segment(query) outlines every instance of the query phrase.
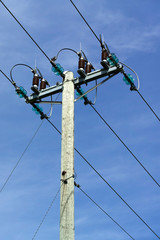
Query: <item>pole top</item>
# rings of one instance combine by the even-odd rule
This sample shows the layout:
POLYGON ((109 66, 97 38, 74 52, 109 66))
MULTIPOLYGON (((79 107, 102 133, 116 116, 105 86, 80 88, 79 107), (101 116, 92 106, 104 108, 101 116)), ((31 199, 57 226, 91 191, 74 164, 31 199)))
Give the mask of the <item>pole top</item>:
POLYGON ((65 71, 63 74, 65 75, 64 80, 64 82, 69 81, 73 81, 74 80, 74 76, 73 72, 69 71, 65 71))

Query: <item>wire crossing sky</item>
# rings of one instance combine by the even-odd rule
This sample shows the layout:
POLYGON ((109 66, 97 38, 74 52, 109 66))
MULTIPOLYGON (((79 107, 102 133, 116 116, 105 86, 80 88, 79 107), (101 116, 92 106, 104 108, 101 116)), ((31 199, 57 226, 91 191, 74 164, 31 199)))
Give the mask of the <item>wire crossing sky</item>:
POLYGON ((12 176, 14 172, 18 166, 23 157, 25 153, 28 149, 30 145, 31 145, 33 140, 37 134, 43 123, 43 121, 42 121, 37 129, 28 143, 26 147, 20 157, 11 171, 5 181, 0 189, 0 194, 6 186, 8 182, 12 176))
POLYGON ((20 26, 25 32, 33 42, 43 54, 50 62, 50 59, 47 55, 38 44, 29 33, 23 26, 19 21, 10 10, 4 3, 2 0, 0 0, 1 3, 9 13, 20 26))
MULTIPOLYGON (((103 35, 111 52, 117 55, 120 61, 133 68, 138 73, 140 80, 140 92, 142 101, 126 86, 121 74, 114 77, 98 88, 97 101, 95 107, 100 110, 104 119, 107 119, 133 152, 137 152, 137 159, 143 159, 142 163, 159 183, 159 125, 154 118, 160 116, 159 103, 159 96, 158 65, 160 29, 159 20, 159 3, 148 0, 144 3, 137 0, 131 3, 125 0, 119 2, 101 1, 101 4, 96 0, 90 3, 84 1, 75 3, 93 28, 95 32, 103 35), (151 111, 146 108, 145 102, 151 111)), ((91 162, 111 184, 132 206, 154 231, 150 231, 133 216, 115 196, 112 191, 107 190, 96 174, 82 162, 78 155, 75 156, 75 164, 78 180, 83 185, 87 182, 86 192, 93 197, 96 202, 100 202, 120 224, 136 239, 159 239, 159 202, 160 198, 159 191, 150 179, 145 175, 134 161, 129 161, 127 152, 119 146, 112 133, 106 133, 106 128, 102 122, 97 120, 92 110, 85 108, 82 101, 78 101, 75 105, 75 144, 91 162)), ((42 48, 51 56, 55 56, 62 49, 73 49, 79 51, 80 41, 82 49, 97 71, 100 67, 101 52, 96 39, 74 9, 70 1, 61 0, 54 4, 49 0, 44 3, 40 2, 21 2, 6 0, 0 8, 1 34, 0 46, 1 50, 1 69, 8 75, 11 68, 16 64, 23 63, 34 68, 35 62, 39 70, 51 85, 62 81, 61 77, 56 77, 51 70, 50 58, 41 56, 42 48), (30 41, 13 20, 18 21, 26 32, 34 40, 30 41), (17 18, 11 19, 6 10, 7 8, 17 18), (6 8, 2 8, 5 4, 6 8)), ((5 239, 30 239, 49 203, 52 195, 61 185, 57 183, 60 178, 60 140, 50 129, 50 125, 44 123, 44 127, 23 157, 23 161, 16 170, 9 183, 1 195, 1 225, 0 238, 5 239), (7 225, 11 226, 9 233, 7 229, 7 225)), ((18 98, 8 83, 1 78, 1 107, 1 143, 0 147, 1 153, 1 164, 0 183, 4 182, 21 152, 26 148, 27 141, 39 125, 39 118, 23 100, 18 98)), ((76 196, 76 235, 78 239, 117 239, 124 238, 124 234, 114 226, 92 209, 91 204, 84 200, 79 201, 80 197, 77 192, 76 196)), ((38 235, 39 239, 59 238, 59 206, 55 206, 54 211, 50 213, 38 235)), ((18 86, 22 86, 27 90, 27 94, 31 94, 32 75, 24 69, 16 68, 12 77, 18 86)), ((65 70, 71 69, 77 77, 77 57, 68 51, 60 55, 58 60, 65 70)), ((61 128, 61 106, 54 106, 52 118, 49 123, 54 122, 57 130, 61 128)), ((41 105, 45 114, 49 111, 49 106, 41 105)), ((88 94, 88 99, 94 99, 94 91, 88 94)), ((91 88, 92 84, 84 87, 84 92, 91 88)), ((128 74, 132 74, 129 69, 124 69, 128 74)))
POLYGON ((106 121, 102 116, 95 108, 95 107, 91 105, 91 106, 93 109, 98 115, 102 120, 109 128, 115 135, 124 146, 135 159, 145 171, 150 177, 157 185, 159 188, 160 186, 159 184, 150 173, 143 165, 139 159, 137 159, 137 157, 135 155, 127 146, 123 141, 112 128, 106 121))
POLYGON ((125 232, 131 239, 136 240, 120 225, 118 225, 120 224, 116 222, 106 211, 93 200, 80 186, 81 185, 79 185, 75 183, 75 186, 80 189, 81 192, 89 199, 93 202, 95 206, 96 206, 108 217, 119 227, 121 228, 121 230, 125 232))

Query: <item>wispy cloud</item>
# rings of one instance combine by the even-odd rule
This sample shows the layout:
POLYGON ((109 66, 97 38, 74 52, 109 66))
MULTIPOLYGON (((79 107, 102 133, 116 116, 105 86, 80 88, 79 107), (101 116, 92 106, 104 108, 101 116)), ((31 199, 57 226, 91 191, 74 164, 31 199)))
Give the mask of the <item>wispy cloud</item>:
POLYGON ((96 15, 96 24, 100 29, 100 23, 103 23, 103 29, 105 25, 105 32, 107 28, 108 34, 107 36, 106 36, 111 46, 116 50, 120 50, 135 51, 150 52, 156 49, 155 43, 160 37, 160 24, 156 23, 155 24, 153 23, 148 25, 144 23, 142 23, 139 19, 125 15, 122 11, 118 10, 113 11, 109 10, 103 11, 103 9, 100 9, 96 15))

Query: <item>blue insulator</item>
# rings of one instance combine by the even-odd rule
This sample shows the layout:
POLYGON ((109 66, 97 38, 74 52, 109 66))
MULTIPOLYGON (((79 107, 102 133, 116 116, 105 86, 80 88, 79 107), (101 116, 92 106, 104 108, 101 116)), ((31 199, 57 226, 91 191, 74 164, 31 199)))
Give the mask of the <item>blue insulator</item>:
POLYGON ((52 65, 52 71, 58 76, 62 74, 63 74, 64 70, 62 66, 58 63, 57 62, 56 67, 53 67, 52 65))
MULTIPOLYGON (((83 94, 81 94, 77 92, 76 93, 76 94, 78 97, 82 95, 83 94)), ((80 100, 83 100, 83 97, 81 97, 80 100)))
POLYGON ((21 85, 18 90, 17 95, 21 98, 25 98, 27 96, 27 92, 21 85))
POLYGON ((124 77, 123 76, 123 80, 128 86, 130 84, 126 78, 124 77))
POLYGON ((26 96, 27 95, 27 91, 21 86, 20 85, 20 90, 23 95, 26 96))
MULTIPOLYGON (((131 84, 126 77, 123 77, 124 82, 128 85, 132 85, 131 84)), ((132 83, 134 83, 134 79, 132 75, 130 74, 128 74, 128 77, 132 83)))
POLYGON ((43 109, 38 105, 40 104, 34 104, 36 105, 36 109, 34 106, 32 109, 37 115, 41 113, 39 112, 43 112, 43 109))
POLYGON ((41 114, 37 111, 37 109, 33 107, 32 109, 37 115, 41 114))
POLYGON ((130 79, 133 84, 135 80, 134 79, 132 75, 130 74, 128 74, 128 76, 130 79))
MULTIPOLYGON (((79 96, 80 96, 84 94, 84 90, 81 88, 79 88, 79 93, 77 90, 76 95, 79 96)), ((84 97, 87 97, 87 95, 85 95, 81 98, 79 99, 83 100, 84 97)))
POLYGON ((43 108, 39 107, 39 109, 42 113, 43 112, 43 108))
POLYGON ((119 60, 115 54, 113 53, 111 53, 112 57, 108 57, 107 60, 109 64, 111 67, 116 66, 117 63, 118 65, 119 60))
POLYGON ((20 97, 18 98, 23 98, 23 95, 19 93, 16 94, 20 97))

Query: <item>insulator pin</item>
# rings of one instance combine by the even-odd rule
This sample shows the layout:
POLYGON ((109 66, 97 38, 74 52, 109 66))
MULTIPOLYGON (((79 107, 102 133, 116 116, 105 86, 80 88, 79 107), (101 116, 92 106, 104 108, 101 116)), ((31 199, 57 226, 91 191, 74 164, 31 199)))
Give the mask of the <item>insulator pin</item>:
POLYGON ((36 73, 33 78, 33 86, 37 88, 38 88, 39 84, 39 77, 36 73))
POLYGON ((106 49, 102 49, 102 61, 106 61, 109 55, 106 49))
POLYGON ((80 58, 79 59, 78 68, 80 69, 84 69, 85 67, 85 61, 82 57, 80 58))
POLYGON ((40 86, 40 90, 42 90, 46 88, 46 84, 47 84, 45 79, 42 79, 41 82, 40 86))
POLYGON ((89 61, 86 65, 85 72, 87 74, 91 72, 92 68, 91 62, 90 64, 89 61))

